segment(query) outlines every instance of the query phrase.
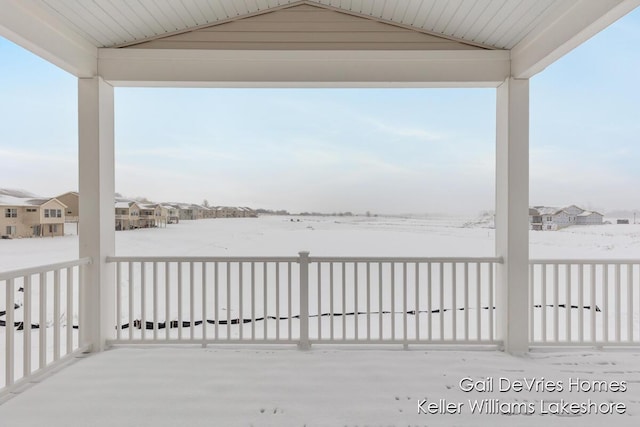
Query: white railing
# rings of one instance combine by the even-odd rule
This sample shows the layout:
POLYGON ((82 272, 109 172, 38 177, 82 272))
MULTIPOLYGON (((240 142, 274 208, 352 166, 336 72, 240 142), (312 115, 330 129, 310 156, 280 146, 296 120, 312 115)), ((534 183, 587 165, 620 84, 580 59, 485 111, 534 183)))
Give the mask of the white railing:
POLYGON ((0 374, 0 397, 30 380, 33 376, 43 373, 52 366, 83 350, 79 345, 78 320, 82 291, 81 281, 84 266, 90 263, 90 258, 0 273, 0 308, 0 328, 0 336, 4 335, 0 341, 1 352, 4 356, 4 368, 0 374))
POLYGON ((296 257, 111 257, 107 260, 116 264, 116 337, 109 343, 296 343, 303 348, 315 343, 482 344, 495 345, 501 343, 496 334, 494 269, 500 258, 385 258, 311 257, 303 251, 296 257))
POLYGON ((640 260, 534 260, 530 261, 530 341, 532 345, 590 345, 595 346, 640 345, 640 260))

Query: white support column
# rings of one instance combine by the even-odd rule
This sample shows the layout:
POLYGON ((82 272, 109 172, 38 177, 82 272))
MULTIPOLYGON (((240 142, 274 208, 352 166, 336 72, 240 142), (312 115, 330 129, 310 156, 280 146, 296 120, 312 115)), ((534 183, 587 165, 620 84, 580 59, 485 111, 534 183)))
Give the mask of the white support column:
POLYGON ((106 257, 115 255, 114 172, 114 89, 100 77, 93 78, 80 78, 78 85, 79 133, 79 249, 80 257, 92 257, 93 263, 87 267, 82 285, 83 289, 80 314, 80 344, 91 344, 91 351, 103 351, 107 340, 113 337, 115 321, 115 291, 113 266, 106 263, 106 257))
POLYGON ((496 242, 496 255, 504 258, 504 264, 498 266, 497 277, 497 302, 498 336, 503 338, 506 352, 520 354, 527 352, 529 344, 528 327, 529 318, 528 283, 529 237, 528 211, 529 189, 529 80, 508 78, 497 90, 496 171, 496 242))

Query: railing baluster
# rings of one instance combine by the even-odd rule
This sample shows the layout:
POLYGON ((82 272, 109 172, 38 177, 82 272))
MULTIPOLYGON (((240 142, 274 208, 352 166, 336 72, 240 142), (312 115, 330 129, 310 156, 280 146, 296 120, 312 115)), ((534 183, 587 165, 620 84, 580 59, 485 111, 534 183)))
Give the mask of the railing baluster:
POLYGON ((403 342, 406 346, 408 337, 407 332, 408 327, 407 310, 408 310, 407 305, 407 262, 402 262, 403 268, 403 318, 403 342))
POLYGON ((214 336, 217 341, 219 338, 219 264, 216 260, 214 263, 214 317, 215 321, 214 328, 214 336))
POLYGON ((121 341, 122 327, 121 314, 122 308, 121 309, 122 299, 122 277, 121 264, 119 261, 116 265, 116 287, 115 291, 116 295, 116 339, 121 341))
POLYGON ((439 273, 440 277, 439 282, 439 298, 440 308, 439 306, 440 331, 439 340, 445 340, 444 332, 445 334, 444 322, 445 324, 444 307, 444 263, 440 262, 439 265, 439 273))
MULTIPOLYGON (((73 306, 74 308, 73 299, 74 294, 73 289, 73 271, 70 266, 67 270, 67 291, 66 314, 65 318, 66 324, 66 354, 71 354, 73 350, 73 306)), ((78 266, 78 272, 80 269, 78 266)))
POLYGON ((432 263, 428 261, 427 266, 427 303, 428 325, 428 340, 431 341, 433 333, 433 306, 432 283, 432 263))
POLYGON ((239 334, 239 339, 242 340, 243 338, 243 333, 244 325, 243 320, 244 316, 243 307, 244 304, 243 299, 243 289, 244 285, 243 280, 243 262, 238 262, 239 292, 239 308, 238 312, 239 312, 238 318, 239 334))
POLYGON ((23 277, 24 302, 23 305, 23 376, 25 377, 31 375, 31 306, 32 302, 31 291, 31 275, 27 275, 23 277))
POLYGON ((128 305, 128 317, 129 321, 128 336, 129 340, 133 340, 134 336, 134 282, 133 263, 128 261, 128 294, 129 298, 128 305))
POLYGON ((482 299, 481 301, 482 293, 482 263, 478 262, 476 265, 476 302, 477 306, 476 315, 476 336, 478 341, 482 340, 482 327, 481 329, 482 321, 482 299))
POLYGON ((457 269, 457 265, 454 261, 451 264, 451 287, 452 285, 451 299, 452 309, 451 307, 452 317, 452 339, 455 340, 457 339, 457 279, 456 275, 457 269))
POLYGON ((255 263, 251 261, 250 266, 250 275, 251 297, 251 340, 255 342, 255 329, 256 319, 255 308, 256 310, 255 303, 255 263))
POLYGON ((367 327, 367 341, 371 341, 371 293, 370 268, 370 264, 368 261, 366 264, 366 301, 367 313, 366 317, 367 327))
POLYGON ((464 262, 463 266, 464 282, 464 337, 465 341, 469 341, 469 330, 470 326, 469 317, 469 283, 468 266, 469 266, 468 262, 464 262))
POLYGON ((342 262, 342 267, 341 271, 342 275, 342 339, 345 340, 347 339, 346 330, 346 312, 347 314, 346 307, 346 266, 344 262, 342 262))
MULTIPOLYGON (((554 263, 553 270, 553 289, 554 311, 554 325, 553 323, 554 330, 553 337, 555 342, 560 341, 559 334, 559 278, 558 265, 554 263)), ((568 310, 568 306, 564 305, 566 306, 568 310)))
POLYGON ((158 339, 158 313, 159 309, 158 304, 158 263, 153 261, 153 268, 152 272, 153 276, 153 337, 154 341, 158 339))
POLYGON ((38 351, 39 359, 39 368, 42 369, 46 366, 47 354, 47 341, 46 337, 47 327, 46 311, 47 301, 47 286, 48 282, 46 273, 40 273, 39 278, 39 334, 38 332, 39 340, 39 347, 38 351))
POLYGON ((578 273, 578 318, 579 326, 578 330, 579 334, 579 342, 584 342, 584 285, 583 281, 584 277, 583 271, 584 269, 582 264, 577 263, 578 273))
POLYGON ((263 339, 266 340, 268 339, 268 288, 267 284, 268 276, 267 263, 266 261, 262 263, 263 265, 263 324, 263 339))
POLYGON ((632 286, 633 280, 633 273, 632 264, 627 264, 627 339, 629 342, 633 342, 633 290, 632 286))
POLYGON ((619 343, 621 339, 621 296, 620 273, 620 265, 616 263, 615 270, 615 339, 616 343, 619 343))
POLYGON ((177 298, 178 310, 178 339, 182 341, 183 335, 183 323, 184 319, 183 312, 183 286, 182 273, 183 275, 182 266, 182 262, 177 262, 177 282, 178 294, 177 298))
POLYGON ((378 297, 379 319, 379 340, 383 340, 384 336, 383 329, 383 319, 384 317, 383 313, 384 309, 383 302, 383 285, 382 281, 383 273, 383 264, 381 261, 378 265, 378 297))
POLYGON ((293 318, 292 309, 292 263, 288 261, 287 265, 288 285, 287 301, 288 305, 288 339, 292 341, 292 316, 293 318))
POLYGON ((275 285, 276 299, 275 303, 276 307, 276 323, 275 321, 276 329, 276 340, 280 340, 280 327, 281 323, 280 318, 280 263, 276 262, 275 265, 275 279, 276 287, 275 285))
MULTIPOLYGON (((54 330, 53 333, 54 347, 53 356, 53 360, 56 361, 60 359, 60 347, 61 343, 60 338, 60 300, 61 296, 60 291, 60 270, 56 269, 54 272, 54 289, 53 326, 54 330)), ((7 306, 9 305, 7 300, 7 306)), ((7 328, 9 325, 7 322, 7 328)))
POLYGON ((146 297, 146 265, 145 261, 140 263, 141 273, 141 318, 140 322, 141 326, 141 337, 144 341, 146 337, 146 302, 147 304, 146 297))
POLYGON ((420 324, 419 320, 420 314, 420 306, 419 301, 420 303, 419 284, 420 284, 419 277, 420 266, 419 262, 415 262, 415 305, 414 303, 415 310, 415 340, 418 341, 420 340, 420 324))
POLYGON ((206 347, 208 319, 207 321, 207 263, 202 261, 201 266, 201 274, 202 302, 202 331, 203 347, 206 347))
POLYGON ((195 313, 195 272, 194 263, 192 260, 189 264, 189 296, 190 318, 190 339, 194 341, 195 333, 195 324, 196 320, 195 313))
POLYGON ((603 342, 609 342, 609 325, 608 327, 609 319, 609 313, 608 290, 608 265, 604 263, 602 265, 603 287, 602 285, 603 305, 603 342))
POLYGON ((535 342, 535 326, 534 328, 536 318, 535 313, 535 304, 534 295, 535 277, 534 272, 535 268, 535 264, 529 264, 529 289, 528 287, 529 294, 529 342, 535 342))
POLYGON ((591 339, 594 344, 596 341, 596 302, 595 269, 595 265, 590 263, 590 304, 591 308, 590 313, 590 321, 591 339))
POLYGON ((322 263, 318 262, 317 265, 317 339, 320 340, 322 339, 322 328, 321 323, 322 317, 321 319, 322 309, 322 277, 321 273, 322 267, 322 263))
POLYGON ((334 319, 334 268, 333 270, 334 263, 330 261, 329 266, 329 272, 330 278, 329 282, 330 290, 330 340, 333 341, 334 339, 334 326, 335 328, 334 319))
POLYGON ((571 298, 572 294, 571 279, 571 272, 569 264, 565 264, 565 285, 566 301, 565 305, 566 327, 566 341, 569 342, 572 340, 572 317, 571 298))
POLYGON ((310 348, 309 333, 310 332, 309 323, 309 252, 299 252, 299 271, 300 275, 299 279, 300 297, 300 323, 299 321, 300 329, 299 349, 306 350, 310 348))
POLYGON ((358 340, 359 334, 359 318, 358 313, 359 309, 358 298, 358 265, 355 261, 353 264, 354 274, 354 328, 354 336, 355 340, 358 340))
POLYGON ((489 276, 488 284, 489 290, 489 326, 490 324, 489 333, 489 340, 493 342, 495 335, 495 330, 496 326, 494 320, 495 301, 494 292, 494 288, 495 284, 494 279, 494 272, 495 264, 492 262, 488 262, 489 276))
POLYGON ((12 278, 5 281, 6 289, 6 324, 5 347, 5 384, 7 387, 13 385, 14 381, 15 359, 14 347, 15 337, 14 315, 15 303, 15 279, 12 278))
POLYGON ((541 291, 541 325, 542 341, 547 343, 547 318, 546 314, 547 304, 546 287, 547 265, 542 263, 542 269, 541 274, 542 278, 541 291))
POLYGON ((226 309, 227 313, 227 340, 231 340, 231 265, 228 261, 226 264, 226 289, 227 305, 226 309))
POLYGON ((390 309, 391 315, 391 339, 395 341, 395 317, 396 313, 395 304, 395 262, 391 262, 391 311, 390 309))
POLYGON ((166 261, 165 264, 165 339, 168 340, 170 339, 171 320, 170 311, 171 296, 170 287, 170 262, 166 261))

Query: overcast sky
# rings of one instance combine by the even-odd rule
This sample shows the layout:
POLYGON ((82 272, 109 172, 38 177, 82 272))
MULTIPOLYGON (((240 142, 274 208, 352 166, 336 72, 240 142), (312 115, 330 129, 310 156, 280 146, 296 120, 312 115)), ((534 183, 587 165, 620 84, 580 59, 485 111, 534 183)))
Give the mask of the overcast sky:
MULTIPOLYGON (((116 88, 116 191, 128 196, 144 196, 157 201, 202 202, 205 198, 213 205, 240 205, 297 211, 403 213, 473 213, 493 209, 495 181, 495 89, 312 90, 150 89, 116 88)), ((602 211, 640 207, 640 14, 637 10, 596 36, 531 80, 531 203, 558 206, 577 204, 602 211)), ((77 189, 77 79, 0 37, 0 188, 19 188, 41 195, 53 195, 77 189)))

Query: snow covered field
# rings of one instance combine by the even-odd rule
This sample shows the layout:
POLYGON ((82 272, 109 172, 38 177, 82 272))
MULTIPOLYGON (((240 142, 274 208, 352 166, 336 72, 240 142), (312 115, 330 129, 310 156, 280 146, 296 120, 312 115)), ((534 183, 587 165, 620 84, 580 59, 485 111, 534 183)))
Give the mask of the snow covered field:
MULTIPOLYGON (((332 350, 322 346, 307 353, 288 350, 182 349, 116 350, 84 360, 0 407, 0 418, 10 425, 42 425, 42 419, 56 418, 60 425, 180 425, 187 419, 189 425, 464 425, 595 425, 609 419, 617 425, 636 425, 640 412, 640 371, 636 368, 640 353, 579 351, 567 353, 533 354, 525 358, 513 358, 497 352, 434 352, 390 350, 332 350), (464 393, 457 382, 466 375, 477 380, 485 378, 543 378, 566 382, 575 375, 595 380, 627 381, 626 392, 543 392, 464 393), (623 402, 627 409, 623 415, 560 415, 542 414, 541 400, 583 402, 590 398, 598 402, 623 402), (468 399, 499 398, 503 401, 533 403, 535 412, 528 415, 471 415, 468 399), (419 413, 419 401, 425 398, 438 404, 440 399, 464 404, 461 414, 438 415, 419 413), (133 415, 139 404, 163 416, 142 419, 133 415), (107 384, 100 394, 89 387, 96 383, 107 384), (34 404, 46 409, 28 412, 24 408, 34 404), (86 424, 87 416, 92 413, 104 415, 86 424)), ((294 256, 304 249, 316 256, 385 256, 468 257, 493 255, 494 231, 484 219, 453 218, 345 217, 272 217, 186 221, 160 229, 144 229, 116 233, 116 255, 123 256, 294 256)), ((530 232, 530 258, 640 259, 640 225, 575 226, 556 232, 530 232)), ((0 272, 78 258, 78 237, 71 232, 63 238, 0 240, 0 272)), ((0 305, 4 307, 4 286, 0 286, 0 305)), ((0 328, 0 350, 4 345, 4 328, 0 328)), ((32 340, 37 341, 39 333, 33 332, 32 340)), ((549 307, 549 320, 555 314, 549 307)))
MULTIPOLYGON (((306 249, 316 256, 426 256, 445 257, 494 256, 494 230, 484 221, 468 218, 324 217, 266 216, 258 218, 243 218, 188 221, 170 225, 165 229, 142 229, 116 233, 116 255, 163 256, 293 256, 306 249)), ((611 224, 598 226, 575 226, 554 232, 530 231, 530 258, 640 258, 640 224, 620 225, 611 224)), ((64 237, 54 238, 0 240, 0 271, 3 271, 78 258, 78 237, 73 233, 64 237)))

